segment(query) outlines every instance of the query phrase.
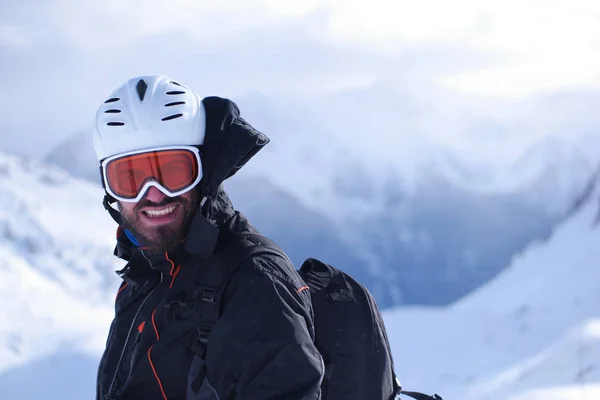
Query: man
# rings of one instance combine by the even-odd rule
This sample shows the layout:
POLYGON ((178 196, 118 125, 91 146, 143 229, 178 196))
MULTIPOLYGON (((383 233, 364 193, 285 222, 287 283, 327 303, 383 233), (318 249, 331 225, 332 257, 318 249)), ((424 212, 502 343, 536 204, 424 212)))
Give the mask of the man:
MULTIPOLYGON (((97 376, 97 400, 220 400, 319 399, 324 370, 322 358, 314 345, 313 314, 309 292, 287 257, 259 254, 242 259, 222 294, 222 310, 208 337, 208 344, 199 339, 206 330, 197 322, 197 288, 210 278, 202 275, 212 265, 239 247, 245 234, 258 232, 242 214, 234 209, 222 185, 223 181, 234 174, 270 140, 245 122, 234 102, 216 97, 202 98, 189 88, 165 76, 144 76, 131 79, 114 91, 98 110, 95 124, 94 144, 106 193, 104 205, 119 225, 115 254, 128 262, 119 273, 123 280, 116 297, 115 314, 97 376)), ((214 297, 207 298, 203 292, 202 301, 214 302, 214 297)))

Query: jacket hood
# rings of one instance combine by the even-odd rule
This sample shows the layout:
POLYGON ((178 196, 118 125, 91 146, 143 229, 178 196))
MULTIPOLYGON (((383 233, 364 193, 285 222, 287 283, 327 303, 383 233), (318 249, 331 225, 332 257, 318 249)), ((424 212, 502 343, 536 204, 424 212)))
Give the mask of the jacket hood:
POLYGON ((203 168, 203 179, 201 183, 202 197, 207 195, 211 197, 215 195, 218 188, 224 181, 236 173, 259 151, 270 141, 268 137, 254 128, 240 116, 239 108, 233 101, 217 97, 208 97, 203 100, 207 116, 206 121, 206 134, 201 153, 203 168))
MULTIPOLYGON (((203 177, 199 185, 200 201, 188 230, 187 236, 183 247, 186 252, 205 258, 210 257, 214 251, 219 235, 219 227, 234 214, 234 209, 222 185, 224 181, 234 175, 255 155, 270 141, 268 137, 254 128, 240 116, 239 107, 231 100, 218 97, 206 97, 203 101, 206 112, 206 136, 201 151, 203 177)), ((118 235, 118 242, 115 251, 115 255, 126 259, 130 256, 133 245, 126 235, 118 235)))

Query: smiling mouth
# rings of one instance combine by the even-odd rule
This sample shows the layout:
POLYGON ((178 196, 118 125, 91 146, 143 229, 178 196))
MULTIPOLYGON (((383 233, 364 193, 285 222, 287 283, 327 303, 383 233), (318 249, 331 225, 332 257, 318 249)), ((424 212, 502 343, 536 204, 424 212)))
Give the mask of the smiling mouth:
POLYGON ((152 217, 163 217, 169 215, 175 211, 177 209, 178 205, 172 205, 160 210, 143 210, 142 213, 147 216, 152 217))

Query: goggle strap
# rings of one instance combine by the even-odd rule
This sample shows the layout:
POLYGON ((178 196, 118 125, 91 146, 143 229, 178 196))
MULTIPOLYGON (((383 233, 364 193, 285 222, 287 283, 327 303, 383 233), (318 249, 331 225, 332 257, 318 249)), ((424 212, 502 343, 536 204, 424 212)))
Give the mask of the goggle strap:
POLYGON ((102 164, 102 162, 99 167, 100 179, 102 186, 103 189, 106 189, 106 184, 104 178, 104 172, 102 164))

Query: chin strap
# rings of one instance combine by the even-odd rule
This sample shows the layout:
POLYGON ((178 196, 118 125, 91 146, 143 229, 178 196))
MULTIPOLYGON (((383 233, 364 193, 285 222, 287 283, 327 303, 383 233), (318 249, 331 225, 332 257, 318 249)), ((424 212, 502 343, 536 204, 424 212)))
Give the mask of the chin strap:
POLYGON ((115 222, 120 226, 122 222, 122 218, 120 212, 115 209, 111 206, 111 202, 116 204, 116 199, 113 198, 113 197, 106 193, 103 200, 103 205, 104 207, 109 213, 115 222))
POLYGON ((105 191, 105 194, 103 200, 103 206, 109 213, 115 222, 120 226, 122 222, 122 218, 120 212, 114 209, 111 205, 111 203, 116 203, 117 201, 115 198, 108 194, 104 180, 104 176, 102 166, 100 163, 99 170, 100 176, 100 180, 102 187, 105 191))

